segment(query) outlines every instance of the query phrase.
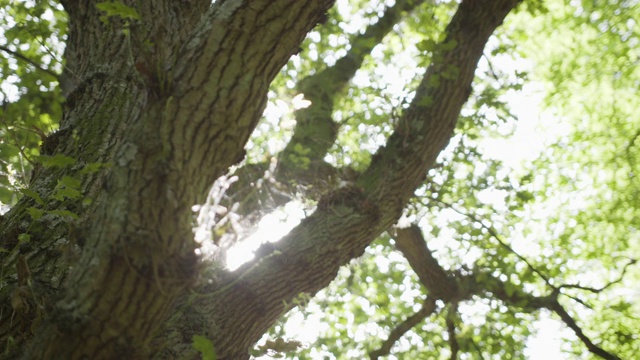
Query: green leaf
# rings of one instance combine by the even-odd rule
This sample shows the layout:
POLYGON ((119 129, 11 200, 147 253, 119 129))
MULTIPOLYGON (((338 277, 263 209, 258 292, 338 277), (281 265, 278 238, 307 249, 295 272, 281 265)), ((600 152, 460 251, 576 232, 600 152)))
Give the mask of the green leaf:
POLYGON ((35 200, 38 204, 43 205, 44 205, 44 202, 38 193, 30 189, 22 189, 21 192, 25 195, 35 200))
POLYGON ((54 194, 51 197, 56 200, 63 201, 65 198, 70 199, 77 199, 81 197, 82 197, 82 193, 76 189, 68 188, 58 188, 54 194))
POLYGON ((103 168, 111 166, 111 164, 109 163, 96 162, 94 163, 87 163, 82 169, 79 173, 82 175, 93 173, 94 173, 98 171, 103 168))
POLYGON ((30 207, 25 210, 28 212, 30 216, 33 220, 37 220, 41 218, 44 214, 44 210, 33 207, 30 207))
POLYGON ((133 8, 126 5, 121 2, 103 2, 95 5, 100 10, 106 13, 107 17, 118 16, 122 17, 124 19, 129 19, 140 20, 141 18, 138 12, 133 8))
POLYGON ((194 335, 192 338, 192 347, 196 350, 202 354, 202 360, 216 360, 217 358, 214 348, 213 343, 209 339, 204 336, 200 335, 194 335))
POLYGON ((515 194, 518 199, 524 203, 532 201, 534 199, 534 195, 531 192, 527 191, 519 191, 515 194))
POLYGON ((459 77, 460 73, 459 68, 455 66, 451 65, 447 65, 445 69, 442 73, 442 76, 444 79, 453 80, 459 77))
POLYGON ((426 52, 432 52, 436 47, 436 42, 432 39, 426 39, 421 41, 416 45, 416 46, 418 50, 426 52))
POLYGON ((309 148, 307 148, 300 144, 301 143, 296 143, 293 148, 294 152, 301 155, 307 155, 312 150, 309 148))
POLYGON ((69 218, 75 220, 79 219, 78 218, 78 215, 68 210, 52 210, 47 213, 65 218, 69 218))
POLYGON ((3 186, 0 186, 0 203, 5 204, 11 204, 14 199, 14 191, 3 186))
POLYGON ((516 287, 510 282, 506 282, 505 285, 505 291, 508 297, 512 297, 514 294, 516 290, 516 287))
POLYGON ((68 188, 79 189, 81 184, 79 179, 69 176, 65 175, 59 180, 58 184, 59 186, 63 186, 68 188))
POLYGON ((299 156, 295 154, 289 154, 289 159, 291 163, 300 168, 305 170, 309 168, 311 162, 310 158, 309 158, 305 156, 299 156))
POLYGON ((37 157, 37 161, 39 161, 43 166, 47 168, 52 167, 59 167, 63 168, 72 165, 76 163, 76 159, 71 157, 66 156, 61 154, 57 154, 53 156, 42 155, 37 157))
POLYGON ((442 50, 447 51, 448 51, 452 50, 456 48, 458 44, 456 40, 454 39, 451 40, 441 44, 440 47, 441 45, 442 50))
POLYGON ((31 238, 29 234, 25 233, 23 233, 18 235, 18 240, 20 244, 22 244, 30 242, 31 238))

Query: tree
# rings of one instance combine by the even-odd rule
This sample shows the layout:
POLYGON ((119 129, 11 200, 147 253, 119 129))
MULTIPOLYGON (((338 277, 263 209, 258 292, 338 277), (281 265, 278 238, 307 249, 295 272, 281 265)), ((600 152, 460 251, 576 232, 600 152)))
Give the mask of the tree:
MULTIPOLYGON (((97 2, 62 1, 63 9, 53 2, 2 4, 16 25, 6 31, 1 75, 20 90, 13 101, 4 93, 2 143, 3 179, 2 201, 13 205, 0 221, 2 272, 0 336, 4 358, 197 358, 248 359, 256 343, 287 312, 337 280, 339 289, 364 294, 377 286, 356 281, 353 274, 376 274, 370 257, 345 276, 340 271, 367 249, 388 256, 396 248, 404 257, 414 273, 415 308, 391 315, 381 327, 388 334, 364 354, 377 359, 425 319, 431 319, 436 336, 426 348, 411 348, 406 356, 425 356, 447 350, 452 359, 460 354, 519 356, 532 318, 544 309, 556 315, 577 335, 577 349, 611 360, 637 352, 638 342, 629 299, 618 299, 618 318, 600 311, 590 315, 616 322, 614 329, 598 329, 597 322, 582 323, 574 304, 599 308, 634 263, 637 184, 614 176, 603 181, 609 194, 628 209, 600 219, 604 228, 615 223, 611 238, 606 239, 605 255, 594 251, 583 259, 628 257, 615 263, 602 261, 604 286, 584 285, 575 279, 579 269, 566 258, 558 264, 519 255, 507 238, 519 216, 531 215, 534 198, 550 198, 545 189, 561 191, 563 182, 538 178, 535 167, 517 179, 481 154, 476 140, 511 116, 501 95, 522 86, 522 73, 511 79, 488 64, 485 71, 477 68, 490 39, 493 53, 516 53, 513 42, 548 34, 512 25, 511 34, 497 30, 507 15, 560 22, 535 1, 522 4, 518 0, 464 0, 461 4, 398 0, 387 8, 377 2, 354 1, 354 7, 369 9, 366 29, 350 31, 330 0, 97 2), (302 198, 313 212, 279 242, 261 245, 254 258, 232 272, 225 268, 223 252, 240 239, 237 229, 255 225, 272 208, 302 198), (417 79, 408 82, 404 95, 386 91, 373 82, 365 90, 357 84, 358 71, 375 74, 370 57, 382 44, 387 61, 405 47, 414 53, 417 79), (417 221, 409 226, 396 226, 401 217, 430 219, 438 212, 458 212, 449 225, 460 236, 448 257, 432 252, 417 221), (270 99, 303 94, 310 106, 296 110, 294 128, 256 128, 270 99), (211 213, 211 239, 194 241, 194 206, 201 203, 203 216, 211 213), (493 310, 477 329, 464 319, 464 306, 487 301, 493 310), (478 192, 489 189, 505 191, 506 211, 491 211, 491 205, 478 200, 478 192), (284 147, 265 153, 268 136, 290 136, 284 147), (65 42, 63 66, 56 61, 56 40, 65 42), (360 131, 384 139, 384 146, 361 137, 360 131), (463 260, 464 252, 480 251, 471 262, 463 260), (457 147, 438 158, 454 137, 457 147), (420 40, 416 45, 406 43, 397 34, 420 40), (490 325, 502 333, 491 338, 490 325)), ((637 31, 627 22, 638 14, 632 3, 582 9, 571 29, 602 29, 611 41, 608 51, 634 56, 630 38, 637 39, 637 31), (634 36, 626 36, 621 26, 626 24, 634 36)), ((380 290, 374 294, 379 310, 400 293, 404 274, 375 275, 380 290)), ((635 172, 635 140, 622 124, 615 140, 627 139, 629 160, 615 170, 635 172)), ((297 348, 280 337, 260 347, 261 351, 297 348)), ((556 68, 549 81, 564 79, 577 67, 556 68)), ((588 208, 581 209, 580 226, 588 226, 594 219, 588 208)), ((638 71, 621 74, 627 92, 638 71)), ((558 232, 566 248, 574 238, 571 231, 558 232)), ((429 228, 434 238, 439 230, 434 219, 429 228)), ((586 248, 599 248, 585 235, 586 248)))

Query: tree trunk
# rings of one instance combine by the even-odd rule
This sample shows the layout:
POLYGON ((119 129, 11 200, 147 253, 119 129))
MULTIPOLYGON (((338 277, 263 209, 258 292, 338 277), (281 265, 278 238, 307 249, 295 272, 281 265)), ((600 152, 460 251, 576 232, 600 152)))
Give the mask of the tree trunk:
POLYGON ((489 37, 518 0, 464 1, 447 29, 447 36, 418 89, 414 100, 387 143, 373 158, 370 167, 349 186, 329 192, 318 202, 318 209, 273 248, 264 248, 261 257, 232 273, 214 269, 214 282, 199 281, 204 266, 194 253, 192 205, 204 202, 209 185, 244 157, 243 147, 264 110, 268 86, 311 28, 323 19, 333 0, 254 0, 184 1, 124 2, 137 10, 140 19, 103 18, 94 3, 70 0, 63 3, 70 17, 63 90, 67 99, 60 130, 44 142, 52 161, 34 172, 29 193, 1 220, 0 233, 3 244, 0 336, 7 349, 2 358, 48 359, 111 358, 197 358, 191 343, 192 335, 203 335, 212 340, 219 359, 248 359, 248 350, 287 309, 299 293, 314 294, 331 282, 340 267, 361 254, 372 240, 395 222, 452 134, 460 109, 468 97, 477 62, 489 37), (80 182, 81 197, 60 192, 73 180, 80 182))

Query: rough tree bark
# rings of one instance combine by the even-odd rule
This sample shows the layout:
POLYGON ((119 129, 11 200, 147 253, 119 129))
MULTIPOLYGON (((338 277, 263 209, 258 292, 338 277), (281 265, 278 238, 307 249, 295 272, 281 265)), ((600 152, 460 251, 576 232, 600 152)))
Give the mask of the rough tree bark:
POLYGON ((323 21, 331 0, 258 0, 180 1, 168 0, 149 2, 124 1, 139 12, 141 19, 128 23, 114 16, 103 22, 94 2, 64 0, 70 21, 63 89, 67 98, 61 129, 44 143, 50 155, 61 154, 74 159, 73 164, 37 169, 29 188, 38 196, 26 196, 3 218, 1 225, 3 280, 7 285, 1 289, 0 338, 6 346, 5 358, 192 358, 198 357, 190 343, 193 335, 204 335, 213 341, 219 359, 244 359, 251 347, 301 293, 315 294, 334 278, 340 266, 361 255, 368 244, 394 223, 451 136, 460 110, 470 93, 475 68, 490 35, 519 0, 465 0, 454 16, 409 109, 403 115, 388 142, 374 156, 370 166, 348 186, 330 191, 321 197, 316 211, 271 249, 232 273, 216 269, 215 282, 199 281, 203 266, 194 254, 191 205, 204 202, 210 184, 243 158, 243 147, 264 110, 268 86, 313 26, 323 21), (54 200, 51 196, 64 176, 81 178, 84 198, 77 200, 54 200), (65 209, 80 216, 74 222, 46 211, 65 209), (41 208, 47 215, 34 221, 28 208, 41 208), (20 233, 31 235, 30 243, 18 243, 20 233), (102 164, 95 170, 87 171, 87 165, 102 164))

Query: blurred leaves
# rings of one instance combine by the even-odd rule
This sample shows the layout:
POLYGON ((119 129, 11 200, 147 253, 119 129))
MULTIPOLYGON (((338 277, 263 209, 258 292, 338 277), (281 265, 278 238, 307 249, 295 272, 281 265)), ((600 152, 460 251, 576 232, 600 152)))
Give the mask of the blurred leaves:
POLYGON ((192 347, 199 352, 202 356, 202 360, 216 360, 217 358, 214 348, 213 343, 209 339, 204 336, 200 335, 194 335, 192 341, 192 347))
POLYGON ((59 3, 52 1, 29 2, 0 0, 0 16, 3 20, 0 30, 0 78, 2 82, 0 90, 0 204, 12 204, 16 202, 16 190, 25 186, 29 178, 34 158, 39 154, 38 149, 45 136, 56 129, 61 115, 61 105, 63 101, 58 85, 58 80, 55 75, 62 71, 61 59, 66 37, 66 15, 59 3))

